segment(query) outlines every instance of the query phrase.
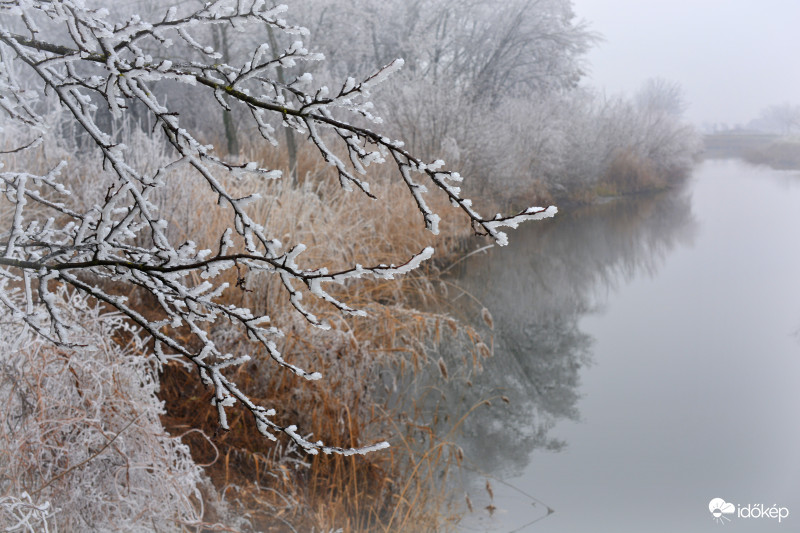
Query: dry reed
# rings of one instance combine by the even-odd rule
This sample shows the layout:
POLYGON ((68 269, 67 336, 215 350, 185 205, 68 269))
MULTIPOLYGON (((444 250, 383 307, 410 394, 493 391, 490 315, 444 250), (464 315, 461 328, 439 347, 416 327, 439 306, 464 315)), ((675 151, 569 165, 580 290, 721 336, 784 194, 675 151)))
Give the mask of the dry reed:
MULTIPOLYGON (((430 346, 445 334, 452 341, 464 329, 453 321, 417 309, 438 298, 438 269, 430 264, 399 280, 361 281, 339 289, 347 304, 369 310, 368 318, 346 319, 323 303, 312 304, 315 313, 330 320, 334 331, 321 333, 293 312, 276 278, 263 275, 248 275, 244 289, 229 294, 236 303, 269 315, 287 333, 280 350, 295 363, 321 372, 325 379, 311 383, 275 369, 268 361, 257 359, 237 372, 236 380, 258 403, 278 407, 279 415, 330 445, 357 446, 388 437, 394 445, 389 450, 357 457, 325 456, 302 457, 262 439, 241 412, 233 419, 230 432, 215 434, 217 423, 208 392, 183 367, 171 366, 162 378, 162 396, 167 402, 165 425, 173 431, 195 426, 213 435, 221 458, 206 469, 220 492, 247 514, 257 528, 270 531, 312 530, 325 531, 333 526, 348 531, 438 531, 457 521, 457 514, 450 506, 445 473, 455 454, 452 442, 435 437, 431 424, 421 423, 421 406, 409 393, 418 394, 431 375, 437 375, 437 359, 430 356, 430 346), (410 405, 415 412, 410 416, 403 410, 410 405)), ((252 206, 251 215, 266 225, 288 247, 298 243, 308 244, 306 262, 331 269, 360 264, 400 263, 435 240, 439 265, 449 261, 470 229, 456 231, 458 220, 444 216, 442 236, 435 239, 423 229, 415 204, 403 187, 381 174, 373 177, 372 189, 379 201, 343 191, 323 176, 324 168, 303 152, 298 165, 301 185, 295 189, 282 182, 264 183, 259 186, 263 199, 252 206)), ((199 434, 186 436, 198 462, 212 462, 211 449, 199 434)), ((205 214, 204 234, 210 238, 220 233, 227 220, 205 214)), ((449 205, 435 199, 433 205, 445 215, 452 211, 449 205)), ((249 153, 246 159, 262 161, 270 154, 249 153)), ((460 338, 475 345, 480 340, 473 333, 460 338)), ((176 226, 199 227, 192 220, 182 220, 176 226)), ((252 191, 253 183, 230 184, 252 191)), ((196 198, 196 206, 210 199, 196 198)))
MULTIPOLYGON (((250 206, 249 213, 288 248, 300 242, 309 246, 298 262, 333 269, 360 264, 401 263, 431 243, 438 250, 433 262, 398 280, 359 281, 330 291, 352 306, 368 309, 368 318, 345 318, 322 301, 307 304, 312 310, 332 323, 333 331, 323 333, 307 324, 292 308, 276 277, 237 269, 224 274, 232 287, 223 295, 225 300, 271 316, 273 324, 286 332, 280 349, 292 362, 321 372, 325 379, 311 383, 279 369, 263 356, 236 370, 235 380, 257 403, 278 408, 278 423, 296 423, 301 431, 334 446, 358 446, 389 437, 394 447, 364 456, 305 456, 285 443, 273 444, 259 435, 243 410, 231 410, 229 432, 219 432, 216 411, 198 377, 181 365, 169 364, 160 378, 160 397, 167 403, 163 426, 189 446, 195 463, 202 465, 226 505, 206 506, 206 524, 240 516, 237 528, 267 531, 327 531, 334 527, 349 531, 439 531, 458 520, 447 496, 447 465, 460 462, 450 439, 435 435, 441 418, 429 399, 436 397, 436 379, 463 379, 478 367, 442 370, 431 350, 441 339, 473 345, 463 350, 470 353, 481 339, 452 319, 423 311, 440 296, 437 266, 451 261, 470 229, 443 197, 431 196, 430 205, 443 216, 440 236, 434 237, 423 228, 422 218, 404 185, 382 168, 371 174, 373 192, 379 199, 374 201, 356 192, 345 192, 325 174, 328 167, 306 149, 299 151, 299 187, 282 181, 266 182, 230 179, 227 185, 234 194, 259 192, 263 198, 250 206), (434 421, 425 421, 426 408, 434 421)), ((191 239, 200 247, 214 248, 231 217, 208 190, 194 187, 196 180, 188 171, 179 170, 170 174, 170 188, 157 191, 151 198, 169 223, 168 234, 175 242, 191 239)), ((70 202, 91 206, 109 181, 97 159, 52 145, 22 156, 33 159, 9 162, 33 170, 44 169, 60 158, 70 160, 68 186, 74 190, 70 202)), ((133 165, 156 168, 169 157, 153 141, 134 129, 128 142, 133 165)), ((249 351, 253 346, 220 323, 210 326, 231 352, 249 351)), ((125 286, 112 288, 126 294, 139 313, 159 313, 147 294, 125 286)), ((288 166, 282 154, 250 148, 243 158, 274 167, 288 166)))

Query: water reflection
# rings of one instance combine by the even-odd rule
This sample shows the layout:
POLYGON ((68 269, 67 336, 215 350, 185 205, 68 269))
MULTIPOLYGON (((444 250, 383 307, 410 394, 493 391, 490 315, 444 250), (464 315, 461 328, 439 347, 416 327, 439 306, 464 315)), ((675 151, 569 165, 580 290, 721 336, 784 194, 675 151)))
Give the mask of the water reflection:
POLYGON ((491 332, 495 356, 484 362, 484 371, 472 378, 472 388, 460 387, 452 407, 455 413, 486 398, 503 396, 509 401, 494 401, 491 406, 478 409, 465 421, 459 443, 476 468, 500 477, 519 471, 527 464, 533 449, 559 450, 566 444, 550 433, 558 419, 579 419, 577 404, 580 394, 580 369, 591 363, 592 338, 578 328, 582 315, 601 309, 608 293, 621 283, 641 274, 654 275, 669 253, 678 245, 692 245, 697 225, 692 213, 690 197, 686 191, 670 191, 664 193, 612 201, 604 204, 560 213, 555 220, 535 224, 512 235, 512 246, 473 256, 462 264, 455 276, 458 288, 453 295, 453 309, 474 323, 479 323, 481 305, 489 309, 494 318, 495 331, 491 332))

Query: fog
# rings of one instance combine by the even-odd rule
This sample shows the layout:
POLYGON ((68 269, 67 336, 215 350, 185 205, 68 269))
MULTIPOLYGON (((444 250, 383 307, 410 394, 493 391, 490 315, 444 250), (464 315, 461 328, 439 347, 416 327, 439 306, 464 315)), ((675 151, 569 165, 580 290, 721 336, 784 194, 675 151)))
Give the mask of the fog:
POLYGON ((575 13, 605 38, 604 42, 588 53, 587 60, 589 75, 586 81, 611 93, 622 91, 630 94, 647 78, 657 76, 678 82, 683 86, 688 103, 687 117, 699 126, 723 122, 731 125, 752 120, 765 106, 786 102, 796 102, 800 93, 800 72, 795 66, 795 57, 800 48, 800 32, 796 29, 800 16, 800 3, 793 0, 675 0, 668 2, 625 0, 574 0, 575 13))
POLYGON ((791 173, 709 160, 722 153, 800 170, 798 143, 790 137, 800 126, 800 92, 793 58, 800 7, 782 2, 616 0, 286 0, 288 6, 260 0, 1 0, 0 10, 0 290, 0 530, 138 531, 204 528, 211 521, 228 531, 451 531, 461 517, 507 531, 503 516, 553 531, 635 531, 656 517, 671 531, 696 531, 729 509, 719 498, 799 507, 796 415, 799 251, 785 229, 800 225, 800 181, 791 173), (699 135, 696 127, 745 124, 776 103, 764 127, 785 135, 699 135), (517 507, 504 488, 528 498, 517 507), (750 220, 748 205, 769 206, 750 220))

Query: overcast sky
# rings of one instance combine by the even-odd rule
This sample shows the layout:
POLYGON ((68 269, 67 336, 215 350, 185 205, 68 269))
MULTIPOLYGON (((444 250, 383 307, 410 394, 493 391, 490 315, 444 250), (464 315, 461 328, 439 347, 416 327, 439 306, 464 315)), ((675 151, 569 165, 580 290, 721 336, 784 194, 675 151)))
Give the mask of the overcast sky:
POLYGON ((757 116, 760 110, 768 105, 789 102, 800 105, 800 0, 573 0, 576 16, 589 22, 592 29, 602 34, 605 40, 588 55, 590 83, 611 93, 625 92, 631 95, 647 77, 660 77, 679 82, 684 89, 689 106, 686 116, 698 125, 717 122, 744 123, 757 116))

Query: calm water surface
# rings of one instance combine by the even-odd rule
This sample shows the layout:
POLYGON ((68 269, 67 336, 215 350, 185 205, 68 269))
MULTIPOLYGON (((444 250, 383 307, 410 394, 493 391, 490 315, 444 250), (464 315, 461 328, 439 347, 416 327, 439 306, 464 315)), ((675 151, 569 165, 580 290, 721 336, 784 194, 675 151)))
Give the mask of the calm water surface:
POLYGON ((511 400, 480 409, 466 424, 459 441, 471 462, 462 483, 476 510, 460 524, 463 531, 592 532, 649 531, 715 532, 721 529, 709 510, 709 500, 718 497, 737 506, 760 504, 787 508, 791 515, 778 524, 777 519, 731 517, 724 531, 800 531, 800 254, 800 172, 779 172, 730 161, 710 161, 699 166, 685 190, 559 214, 555 221, 537 223, 511 236, 511 246, 475 255, 464 263, 459 280, 466 293, 453 295, 459 308, 470 309, 478 299, 494 314, 494 355, 461 402, 463 407, 482 397, 502 395, 511 400), (484 484, 489 479, 494 496, 491 500, 484 484), (492 516, 484 507, 495 505, 492 516))

